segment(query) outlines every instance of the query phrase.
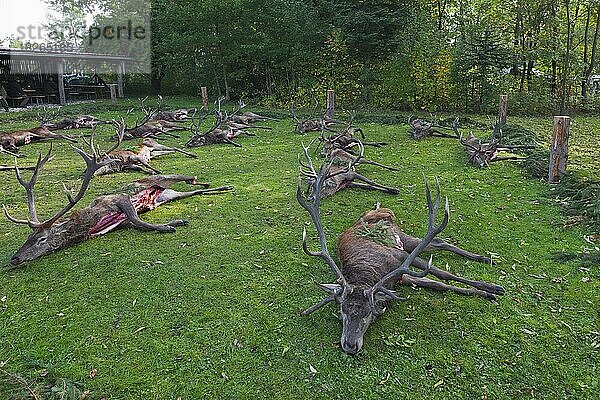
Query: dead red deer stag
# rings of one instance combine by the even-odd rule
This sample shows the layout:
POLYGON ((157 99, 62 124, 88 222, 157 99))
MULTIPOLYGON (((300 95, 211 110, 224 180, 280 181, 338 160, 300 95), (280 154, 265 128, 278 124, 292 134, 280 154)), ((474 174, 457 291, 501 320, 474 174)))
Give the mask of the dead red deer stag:
POLYGON ((233 110, 232 114, 221 111, 221 103, 224 98, 220 98, 215 103, 215 124, 206 132, 201 134, 201 126, 204 116, 199 117, 198 122, 191 125, 190 129, 193 135, 186 144, 187 147, 197 147, 214 144, 227 144, 242 148, 242 145, 231 140, 242 134, 251 136, 255 135, 245 130, 234 129, 226 124, 232 115, 236 115, 246 105, 242 102, 239 103, 237 108, 233 110))
POLYGON ((41 125, 51 131, 87 128, 91 129, 98 124, 110 124, 112 121, 105 121, 93 116, 85 115, 74 118, 64 118, 58 121, 51 122, 58 118, 61 109, 59 106, 55 111, 51 112, 49 108, 43 107, 44 114, 37 113, 37 115, 41 125))
POLYGON ((408 122, 410 127, 409 132, 410 135, 413 139, 420 140, 426 137, 433 136, 445 138, 449 138, 456 139, 456 135, 449 134, 441 131, 438 129, 450 129, 438 125, 434 123, 429 123, 425 121, 418 118, 413 119, 413 117, 409 115, 408 122))
MULTIPOLYGON (((160 111, 158 111, 161 106, 160 101, 156 108, 151 108, 146 106, 145 102, 147 98, 140 100, 141 103, 140 108, 143 113, 143 117, 136 119, 135 126, 131 128, 125 126, 125 130, 122 139, 126 140, 143 139, 147 138, 160 139, 161 135, 169 136, 179 138, 179 136, 171 133, 173 131, 180 131, 187 130, 187 127, 175 124, 169 121, 157 119, 153 119, 153 116, 160 111)), ((116 134, 111 137, 112 140, 117 140, 117 135, 116 134)), ((133 108, 127 112, 127 115, 132 114, 133 108)))
MULTIPOLYGON (((328 197, 346 188, 355 188, 367 190, 375 190, 390 194, 399 194, 399 189, 382 185, 367 178, 356 171, 356 166, 360 164, 368 164, 378 166, 390 170, 397 171, 397 169, 380 164, 363 158, 364 147, 359 143, 359 155, 353 155, 341 149, 336 149, 331 152, 323 163, 326 167, 328 173, 324 180, 323 187, 319 189, 320 196, 328 197)), ((310 144, 307 146, 303 146, 305 162, 302 161, 299 156, 300 170, 301 174, 311 182, 317 179, 317 175, 311 158, 309 154, 310 144)))
POLYGON ((13 218, 4 205, 5 216, 13 223, 28 225, 33 231, 22 246, 11 258, 10 263, 14 266, 30 261, 96 236, 104 234, 124 225, 129 224, 138 229, 153 230, 160 232, 173 232, 177 226, 187 225, 186 220, 176 220, 161 224, 151 224, 141 220, 137 214, 149 211, 167 202, 198 195, 216 194, 232 190, 232 187, 226 186, 207 190, 208 184, 198 183, 195 177, 182 175, 157 175, 135 181, 127 187, 123 193, 97 197, 86 207, 75 211, 64 217, 83 197, 95 172, 114 160, 102 160, 93 146, 93 135, 90 141, 91 155, 78 148, 74 148, 85 161, 86 167, 79 190, 75 196, 67 194, 68 204, 46 221, 39 220, 35 205, 34 188, 40 171, 51 158, 51 148, 44 158, 40 156, 30 181, 25 181, 21 176, 19 169, 15 168, 17 179, 26 190, 29 213, 28 219, 24 220, 13 218), (205 188, 186 192, 180 192, 170 189, 172 185, 181 182, 205 188))
POLYGON ((346 127, 339 132, 335 132, 326 137, 324 128, 321 132, 320 143, 323 147, 321 155, 326 156, 335 149, 341 149, 353 154, 354 154, 352 149, 360 145, 365 146, 377 147, 378 148, 389 144, 386 142, 364 142, 365 137, 364 132, 359 128, 354 125, 355 113, 352 113, 346 127), (358 132, 361 136, 361 140, 355 137, 358 132))
POLYGON ((434 204, 426 179, 425 186, 428 209, 428 227, 426 235, 422 240, 404 233, 397 223, 393 211, 383 208, 365 212, 355 224, 340 235, 337 242, 337 252, 341 268, 329 253, 319 210, 322 190, 327 186, 328 166, 322 166, 319 172, 313 171, 316 176, 306 197, 302 188, 302 178, 298 178, 297 201, 310 214, 320 242, 320 250, 315 252, 308 249, 306 227, 303 232, 303 250, 308 255, 322 258, 336 277, 335 283, 318 285, 329 294, 325 299, 303 311, 301 315, 308 315, 334 301, 339 304, 342 323, 341 346, 345 353, 357 354, 362 348, 366 331, 375 320, 387 310, 386 302, 390 300, 403 300, 393 288, 397 284, 454 292, 459 294, 477 296, 492 300, 505 293, 505 288, 492 283, 467 279, 432 266, 432 257, 429 262, 418 257, 422 251, 444 250, 450 251, 476 261, 491 262, 488 258, 461 249, 435 237, 445 229, 449 219, 449 206, 447 198, 443 220, 438 226, 434 223, 440 206, 440 190, 438 182, 436 199, 434 204), (453 286, 427 277, 428 274, 445 281, 457 281, 471 288, 453 286), (410 270, 411 265, 422 271, 417 272, 410 270))
POLYGON ((196 107, 191 109, 179 109, 171 111, 158 111, 152 115, 152 119, 158 120, 162 120, 172 122, 179 122, 191 120, 193 119, 197 112, 196 107))
POLYGON ((84 115, 76 118, 65 118, 59 121, 55 122, 50 122, 43 125, 50 131, 62 130, 83 129, 81 128, 91 129, 94 125, 101 124, 109 124, 110 121, 101 120, 93 116, 88 115, 84 115))
POLYGON ((458 126, 459 118, 456 118, 452 125, 453 130, 456 136, 464 147, 470 163, 480 168, 487 167, 493 162, 508 160, 523 160, 526 158, 522 156, 508 156, 500 157, 499 153, 503 151, 508 151, 530 149, 535 148, 535 146, 523 145, 514 145, 510 146, 506 145, 500 145, 498 140, 493 135, 491 140, 487 142, 484 142, 476 137, 470 131, 465 140, 459 131, 458 126))
POLYGON ((267 117, 256 114, 252 112, 245 112, 240 115, 234 115, 229 118, 233 122, 241 124, 251 125, 256 122, 275 121, 279 121, 279 119, 267 117))
POLYGON ((152 159, 164 155, 178 152, 192 158, 197 158, 196 155, 175 147, 170 147, 162 145, 152 139, 145 139, 139 145, 137 151, 129 150, 114 150, 106 154, 102 159, 111 159, 113 162, 97 170, 94 175, 98 176, 105 175, 129 170, 142 172, 148 174, 161 174, 162 172, 149 164, 152 159))
POLYGON ((319 119, 315 119, 315 118, 319 109, 318 99, 314 98, 315 106, 310 116, 306 119, 300 120, 296 113, 295 105, 292 106, 290 113, 295 122, 295 131, 300 134, 304 134, 310 132, 319 132, 325 130, 331 130, 331 127, 335 125, 342 124, 342 122, 336 120, 326 115, 326 114, 319 119))
POLYGON ((0 133, 0 147, 12 153, 18 153, 19 147, 36 142, 59 139, 68 141, 74 143, 78 142, 69 136, 55 133, 43 126, 32 128, 32 129, 0 133))

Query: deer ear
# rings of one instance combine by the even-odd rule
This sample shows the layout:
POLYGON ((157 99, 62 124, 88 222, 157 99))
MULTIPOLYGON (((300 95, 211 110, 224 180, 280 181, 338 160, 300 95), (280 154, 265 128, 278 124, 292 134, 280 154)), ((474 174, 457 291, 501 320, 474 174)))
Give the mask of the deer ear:
POLYGON ((338 293, 342 290, 341 285, 337 284, 318 284, 319 287, 328 293, 333 294, 338 293))

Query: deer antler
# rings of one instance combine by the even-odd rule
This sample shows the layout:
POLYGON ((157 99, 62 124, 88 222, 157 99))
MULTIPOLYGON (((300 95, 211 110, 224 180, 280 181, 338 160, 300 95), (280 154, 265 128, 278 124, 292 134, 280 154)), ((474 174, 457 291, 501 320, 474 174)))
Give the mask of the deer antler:
MULTIPOLYGON (((52 144, 44 159, 40 155, 32 176, 29 182, 25 182, 21 176, 15 160, 15 173, 18 181, 26 190, 30 220, 18 220, 10 216, 4 206, 4 212, 7 218, 12 222, 20 224, 27 224, 31 229, 47 228, 53 225, 59 219, 75 206, 83 197, 95 172, 100 168, 115 161, 109 158, 101 161, 97 151, 94 146, 93 139, 96 127, 96 124, 92 129, 91 136, 88 145, 93 155, 91 155, 72 145, 73 149, 79 153, 86 163, 86 168, 79 191, 75 197, 67 193, 68 204, 55 214, 49 219, 43 222, 39 221, 35 207, 34 187, 40 171, 47 162, 52 159, 52 144)), ((119 123, 119 139, 117 145, 113 146, 113 151, 119 145, 124 131, 124 122, 119 123)))
POLYGON ((321 247, 320 251, 314 252, 308 249, 307 240, 306 228, 303 229, 303 249, 306 254, 311 256, 320 257, 327 263, 336 277, 336 281, 340 284, 340 288, 318 304, 304 311, 303 314, 306 315, 311 313, 331 302, 336 301, 342 301, 352 290, 336 263, 329 253, 323 228, 319 213, 321 197, 321 190, 326 180, 329 176, 329 172, 333 159, 326 163, 321 165, 317 173, 315 169, 309 154, 309 146, 302 145, 307 164, 302 163, 300 164, 309 169, 309 173, 313 176, 310 180, 310 189, 305 196, 302 191, 302 177, 298 176, 298 184, 296 197, 299 203, 310 215, 318 235, 321 247))
POLYGON ((43 126, 47 124, 57 117, 59 115, 61 107, 59 106, 54 112, 50 113, 50 111, 48 107, 44 106, 42 107, 43 113, 44 114, 37 113, 38 120, 39 120, 41 125, 43 126))
POLYGON ((3 206, 4 213, 7 219, 12 222, 18 224, 24 224, 30 226, 32 229, 36 227, 40 224, 36 210, 35 204, 34 189, 40 171, 46 163, 53 158, 51 154, 52 150, 52 143, 50 143, 49 151, 43 159, 41 153, 38 157, 38 160, 34 169, 32 176, 27 183, 22 177, 15 157, 15 174, 18 181, 26 190, 29 215, 29 220, 21 220, 11 217, 5 206, 3 206))
POLYGON ((402 300, 384 286, 388 282, 399 278, 405 274, 417 277, 422 277, 429 274, 432 263, 432 258, 430 258, 427 268, 421 272, 415 272, 408 269, 418 256, 431 242, 436 236, 444 230, 448 223, 449 219, 449 204, 447 196, 445 202, 445 212, 443 220, 439 225, 435 226, 435 219, 439 210, 440 202, 440 187, 439 182, 436 178, 437 193, 435 203, 432 203, 431 194, 428 183, 426 178, 424 178, 428 208, 428 228, 426 236, 421 240, 415 249, 411 252, 406 260, 397 268, 386 275, 372 287, 365 292, 369 300, 372 311, 376 316, 384 312, 376 307, 375 295, 379 292, 383 292, 393 299, 398 300, 402 300))

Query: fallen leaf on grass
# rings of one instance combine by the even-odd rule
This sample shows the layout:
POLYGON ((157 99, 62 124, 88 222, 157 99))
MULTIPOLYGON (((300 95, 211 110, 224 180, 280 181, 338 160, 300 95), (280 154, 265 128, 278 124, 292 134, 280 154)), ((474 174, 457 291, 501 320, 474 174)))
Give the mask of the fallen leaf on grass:
POLYGON ((383 385, 389 381, 391 377, 390 373, 389 372, 385 375, 387 376, 378 383, 379 385, 383 385))
POLYGON ((143 326, 139 328, 132 333, 135 334, 136 334, 140 332, 145 329, 147 328, 144 326, 143 326))
POLYGON ((533 331, 526 328, 522 328, 521 330, 522 332, 527 334, 530 335, 537 335, 537 333, 533 331))
POLYGON ((309 376, 311 379, 315 377, 317 373, 317 371, 313 366, 309 364, 309 376))
POLYGON ((440 380, 432 387, 435 389, 441 386, 442 384, 443 386, 444 380, 442 380, 444 379, 440 380))
POLYGON ((96 370, 95 368, 90 371, 89 370, 88 377, 88 378, 92 379, 96 376, 97 372, 97 368, 96 370))

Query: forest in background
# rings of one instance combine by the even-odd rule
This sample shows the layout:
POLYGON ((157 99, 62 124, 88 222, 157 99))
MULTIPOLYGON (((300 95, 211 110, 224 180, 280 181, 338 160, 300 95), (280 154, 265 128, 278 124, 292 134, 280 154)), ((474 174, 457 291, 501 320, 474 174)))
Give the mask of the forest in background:
POLYGON ((324 96, 325 89, 334 89, 339 103, 346 107, 391 109, 460 110, 471 112, 496 112, 499 94, 510 94, 511 112, 529 114, 565 112, 569 109, 594 110, 600 103, 596 98, 592 78, 596 68, 600 1, 562 0, 507 1, 489 0, 431 0, 409 1, 385 0, 227 0, 223 1, 206 0, 173 2, 155 1, 152 12, 154 84, 156 90, 161 79, 163 92, 196 94, 202 84, 227 97, 261 98, 267 105, 288 106, 291 98, 309 104, 313 96, 324 96))
MULTIPOLYGON (((148 76, 129 77, 129 92, 198 95, 201 86, 207 86, 212 96, 221 95, 233 100, 241 98, 259 101, 263 106, 288 107, 295 101, 299 106, 310 106, 314 97, 323 98, 327 89, 335 89, 338 104, 344 108, 439 111, 452 110, 480 113, 496 112, 499 94, 509 94, 512 114, 550 114, 600 110, 600 91, 595 90, 600 78, 597 74, 600 0, 534 0, 530 1, 470 0, 186 0, 178 1, 152 0, 150 16, 152 73, 148 76)), ((94 8, 103 10, 100 19, 112 15, 127 17, 148 2, 135 0, 122 3, 104 0, 47 0, 50 4, 66 13, 70 23, 84 18, 86 11, 94 8)))

